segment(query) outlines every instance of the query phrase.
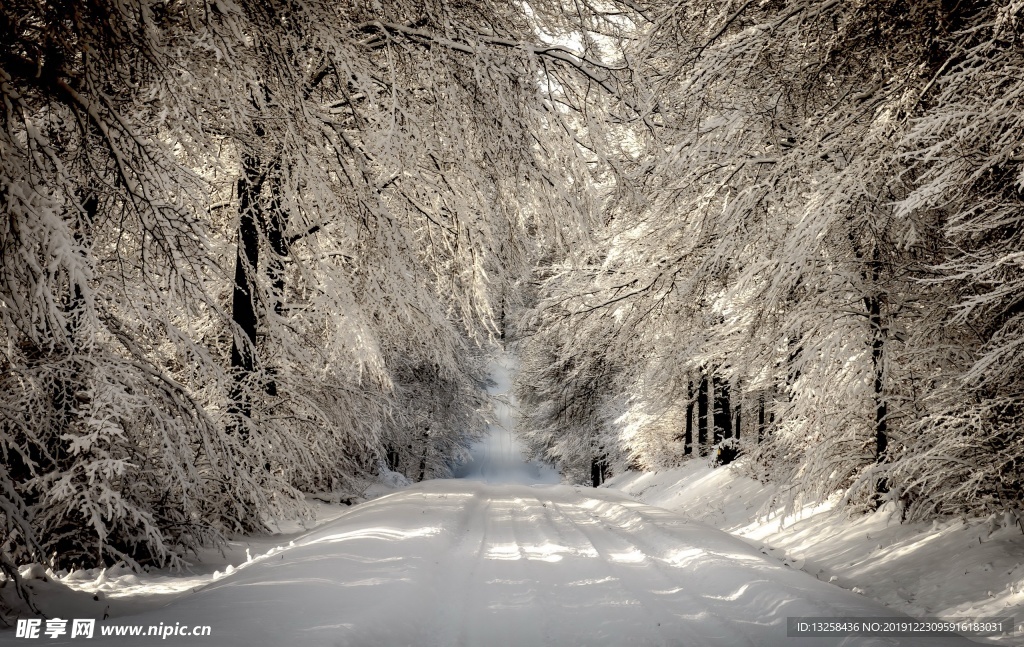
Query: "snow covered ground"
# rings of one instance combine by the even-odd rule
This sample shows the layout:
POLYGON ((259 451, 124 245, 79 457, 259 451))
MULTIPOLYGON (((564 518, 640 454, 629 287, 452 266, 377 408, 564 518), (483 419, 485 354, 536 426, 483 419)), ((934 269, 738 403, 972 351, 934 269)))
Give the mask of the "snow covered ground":
MULTIPOLYGON (((167 606, 140 614, 101 621, 101 625, 211 626, 209 638, 96 636, 93 645, 291 645, 537 646, 542 645, 690 645, 708 647, 747 645, 952 645, 969 643, 952 639, 865 639, 786 638, 786 616, 895 616, 883 606, 788 567, 725 533, 607 490, 553 486, 493 485, 467 479, 426 482, 364 504, 290 543, 274 546, 167 606)), ((66 635, 45 644, 78 644, 66 635)))
POLYGON ((834 512, 835 501, 817 506, 807 506, 794 515, 784 516, 772 507, 772 497, 778 492, 742 475, 732 468, 711 469, 702 461, 695 460, 680 468, 658 473, 626 473, 609 480, 606 487, 629 494, 637 500, 677 512, 688 519, 708 524, 746 540, 751 546, 782 563, 916 617, 1015 617, 1018 629, 1014 635, 973 640, 993 644, 1024 645, 1024 535, 1015 518, 958 519, 924 524, 901 524, 890 507, 870 515, 849 517, 834 512))

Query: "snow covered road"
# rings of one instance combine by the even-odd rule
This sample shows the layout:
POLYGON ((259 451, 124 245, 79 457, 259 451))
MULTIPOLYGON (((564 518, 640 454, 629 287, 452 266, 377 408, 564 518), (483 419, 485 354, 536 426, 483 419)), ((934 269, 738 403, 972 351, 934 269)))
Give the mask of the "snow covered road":
MULTIPOLYGON (((211 638, 93 638, 91 644, 392 646, 689 645, 696 647, 794 645, 970 645, 958 639, 786 638, 786 616, 894 616, 895 612, 784 566, 729 535, 603 490, 557 486, 491 485, 473 480, 430 481, 353 508, 350 512, 286 546, 254 558, 230 574, 158 611, 116 619, 120 624, 211 625, 211 638)), ((67 637, 47 644, 78 644, 67 637)))

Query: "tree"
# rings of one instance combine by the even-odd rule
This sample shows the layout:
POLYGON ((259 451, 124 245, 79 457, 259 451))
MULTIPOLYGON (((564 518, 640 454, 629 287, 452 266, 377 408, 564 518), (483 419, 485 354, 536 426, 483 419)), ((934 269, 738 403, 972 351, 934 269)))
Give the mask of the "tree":
POLYGON ((170 561, 213 536, 213 525, 231 514, 204 493, 206 483, 229 480, 236 463, 201 395, 175 379, 171 361, 180 361, 199 383, 218 380, 220 370, 190 334, 188 320, 203 311, 218 311, 201 268, 209 263, 203 183, 166 142, 179 142, 181 157, 203 135, 194 120, 180 118, 190 110, 188 79, 175 74, 167 50, 181 34, 162 9, 134 3, 118 4, 6 3, 0 19, 4 108, 0 121, 0 189, 5 216, 0 227, 0 318, 5 351, 0 366, 3 396, 0 439, 6 469, 4 495, 5 554, 17 563, 54 555, 64 564, 113 560, 170 561))
POLYGON ((889 480, 903 484, 907 518, 925 518, 937 514, 957 514, 964 510, 999 510, 1018 505, 1024 488, 1024 457, 1020 454, 1022 373, 1019 358, 1024 332, 1024 283, 1020 269, 1022 180, 1019 88, 1021 8, 1012 2, 966 3, 948 8, 942 20, 949 30, 936 45, 930 82, 920 99, 922 111, 905 138, 906 156, 914 171, 915 189, 897 205, 898 216, 917 222, 931 222, 940 235, 932 244, 939 250, 930 287, 941 295, 928 317, 931 324, 913 333, 912 342, 920 362, 921 407, 911 430, 906 459, 895 466, 889 480))

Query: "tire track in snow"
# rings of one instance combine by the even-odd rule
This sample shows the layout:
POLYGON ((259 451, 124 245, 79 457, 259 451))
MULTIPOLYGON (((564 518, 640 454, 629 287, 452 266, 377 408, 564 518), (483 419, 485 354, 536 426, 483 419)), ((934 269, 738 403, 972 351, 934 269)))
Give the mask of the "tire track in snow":
MULTIPOLYGON (((595 506, 587 506, 588 513, 607 527, 642 546, 648 554, 660 553, 657 558, 673 576, 687 579, 690 583, 705 586, 701 600, 718 618, 723 616, 714 609, 719 606, 729 618, 743 612, 741 597, 771 597, 774 617, 799 616, 846 617, 851 615, 850 608, 831 605, 826 600, 809 597, 804 574, 783 567, 775 561, 755 558, 759 568, 751 570, 747 553, 752 548, 748 543, 731 536, 720 536, 713 547, 696 537, 695 528, 705 526, 683 520, 668 512, 632 501, 621 502, 594 498, 595 506), (690 557, 698 566, 680 571, 679 558, 668 555, 681 545, 690 547, 689 552, 699 553, 701 557, 690 557), (713 579, 697 574, 702 570, 717 576, 713 579), (760 578, 749 577, 758 570, 764 573, 760 578), (741 573, 742 577, 730 577, 734 573, 741 573), (668 523, 662 523, 658 517, 664 517, 668 523), (729 548, 736 550, 738 554, 730 554, 729 548), (738 587, 734 585, 738 580, 744 583, 738 587), (733 583, 723 590, 723 583, 733 583)), ((757 627, 745 632, 751 645, 761 644, 763 627, 757 627)), ((887 644, 884 639, 862 639, 863 644, 887 644)), ((768 607, 760 605, 762 613, 768 607)), ((836 644, 825 639, 826 644, 836 644)))
POLYGON ((565 518, 566 522, 589 540, 611 571, 651 619, 664 645, 688 645, 721 644, 725 642, 735 645, 756 645, 746 635, 739 633, 712 610, 704 600, 686 590, 684 583, 665 570, 660 555, 652 555, 635 542, 633 533, 616 522, 604 519, 582 505, 569 505, 554 503, 556 510, 565 518), (681 597, 686 600, 673 603, 666 595, 681 597), (678 609, 688 610, 687 616, 680 616, 678 609), (669 593, 663 594, 655 593, 660 589, 669 593))
POLYGON ((491 487, 492 504, 488 511, 487 527, 487 540, 482 543, 483 548, 473 588, 465 593, 475 611, 471 620, 467 623, 465 637, 469 645, 529 645, 542 644, 542 634, 537 630, 536 615, 538 611, 537 590, 540 584, 525 576, 526 554, 516 536, 516 498, 514 494, 491 487))
POLYGON ((551 610, 561 607, 558 582, 548 582, 547 576, 555 571, 555 565, 544 559, 552 555, 544 555, 544 547, 550 544, 551 537, 549 533, 539 532, 540 526, 535 522, 544 517, 542 503, 537 497, 523 498, 518 497, 514 500, 519 505, 514 508, 512 522, 513 534, 524 562, 524 569, 530 573, 536 593, 535 600, 539 600, 537 619, 539 630, 539 645, 564 645, 569 643, 560 639, 557 631, 558 623, 551 610))
MULTIPOLYGON (((642 602, 631 598, 630 593, 618 576, 614 574, 594 543, 570 523, 556 508, 553 497, 537 497, 542 509, 540 522, 536 527, 549 540, 554 539, 563 550, 557 566, 562 569, 562 579, 556 583, 557 616, 563 621, 556 626, 562 630, 549 644, 556 645, 588 645, 613 640, 616 622, 633 622, 633 609, 642 602), (565 629, 574 626, 585 626, 589 630, 585 637, 565 629), (596 606, 601 608, 601 614, 593 613, 596 606)), ((630 638, 632 644, 646 644, 642 635, 632 631, 630 638)))
MULTIPOLYGON (((599 557, 605 570, 610 573, 616 583, 631 600, 634 606, 638 606, 649 619, 649 625, 654 627, 654 633, 659 637, 656 644, 669 645, 683 645, 682 641, 674 641, 662 626, 662 622, 668 618, 661 613, 661 605, 650 592, 648 583, 640 582, 635 573, 629 572, 617 564, 613 556, 617 550, 628 548, 637 549, 631 544, 616 546, 600 533, 593 532, 588 526, 594 524, 580 506, 584 499, 580 496, 579 501, 571 504, 551 502, 552 506, 564 521, 562 526, 580 535, 599 557)), ((649 561, 645 554, 642 559, 649 561)))
POLYGON ((436 630, 430 633, 436 640, 433 644, 446 647, 467 645, 466 629, 471 613, 469 606, 471 597, 469 593, 477 579, 477 573, 485 551, 487 539, 487 526, 492 499, 484 496, 483 491, 474 491, 470 501, 462 508, 459 516, 460 522, 452 532, 453 542, 446 549, 435 570, 436 574, 432 581, 423 582, 431 589, 439 583, 443 583, 439 591, 426 590, 424 595, 434 595, 437 610, 436 630))

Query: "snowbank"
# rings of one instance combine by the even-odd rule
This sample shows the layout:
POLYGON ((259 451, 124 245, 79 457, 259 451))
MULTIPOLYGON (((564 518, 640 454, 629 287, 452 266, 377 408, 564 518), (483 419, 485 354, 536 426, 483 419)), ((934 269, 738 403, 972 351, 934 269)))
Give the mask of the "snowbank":
POLYGON ((915 617, 955 617, 1012 616, 1018 621, 1017 635, 976 641, 1005 645, 1021 644, 1024 627, 1024 535, 1013 518, 956 519, 932 523, 901 524, 895 510, 885 508, 871 515, 851 517, 835 510, 838 498, 821 505, 809 506, 787 517, 772 506, 778 490, 741 475, 732 466, 713 469, 696 459, 677 469, 651 473, 628 472, 610 479, 604 486, 621 491, 644 503, 670 510, 733 534, 786 564, 915 617))

